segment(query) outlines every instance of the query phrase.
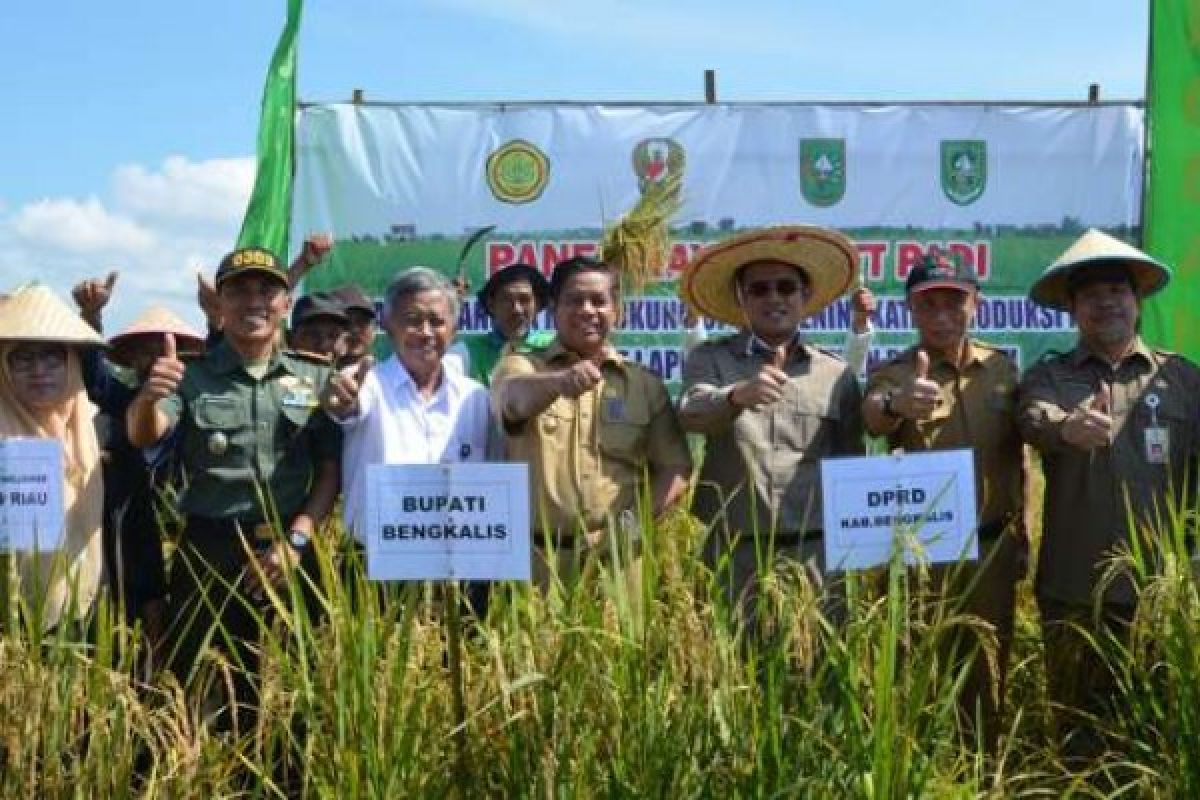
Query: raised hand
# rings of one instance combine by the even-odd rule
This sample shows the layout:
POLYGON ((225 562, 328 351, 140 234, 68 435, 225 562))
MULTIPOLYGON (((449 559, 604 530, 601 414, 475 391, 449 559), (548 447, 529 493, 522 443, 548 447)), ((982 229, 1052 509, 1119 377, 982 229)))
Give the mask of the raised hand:
POLYGON ((1113 430, 1113 421, 1111 415, 1111 396, 1107 384, 1101 383, 1099 390, 1088 400, 1072 411, 1063 421, 1061 431, 1062 440, 1071 446, 1084 450, 1090 450, 1111 446, 1113 430))
POLYGON ((155 402, 172 394, 176 391, 184 376, 185 366, 177 357, 176 341, 173 334, 164 334, 163 353, 153 364, 139 393, 146 401, 155 402))
POLYGON ((110 300, 114 287, 119 275, 118 271, 111 271, 104 280, 96 279, 83 280, 72 289, 72 296, 83 318, 99 330, 102 312, 110 300))
POLYGON ((784 369, 787 358, 787 346, 780 346, 773 351, 770 363, 764 364, 755 377, 735 384, 730 394, 730 402, 737 407, 748 409, 754 409, 777 402, 782 399, 784 390, 789 379, 784 369))
POLYGON ((294 289, 306 275, 310 271, 324 260, 333 247, 333 238, 331 234, 325 233, 315 233, 308 236, 305 240, 300 253, 288 268, 288 279, 289 287, 294 289))
POLYGON ((221 329, 222 325, 219 297, 215 284, 205 277, 202 270, 197 269, 196 275, 197 279, 197 301, 204 313, 210 327, 216 330, 221 329))
POLYGON ((859 334, 865 333, 868 329, 870 317, 877 310, 877 301, 873 293, 869 288, 862 286, 853 292, 850 302, 852 317, 851 327, 854 333, 859 334))
POLYGON ((302 255, 309 267, 315 266, 324 260, 333 247, 333 236, 328 233, 317 233, 311 235, 305 240, 302 251, 302 255))
POLYGON ((368 354, 358 364, 341 371, 335 371, 331 376, 321 396, 321 406, 328 413, 342 420, 358 412, 358 397, 366 377, 374 364, 374 358, 368 354))
POLYGON ((938 384, 928 378, 931 363, 928 353, 923 349, 918 349, 915 356, 914 374, 910 381, 899 389, 893 397, 891 407, 896 414, 908 419, 929 419, 940 402, 941 396, 938 384))

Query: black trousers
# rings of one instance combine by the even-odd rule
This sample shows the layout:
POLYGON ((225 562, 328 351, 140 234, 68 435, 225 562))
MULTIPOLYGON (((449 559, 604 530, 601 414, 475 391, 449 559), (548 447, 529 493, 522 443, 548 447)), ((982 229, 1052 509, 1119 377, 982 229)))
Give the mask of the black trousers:
MULTIPOLYGON (((261 553, 273 545, 272 538, 255 539, 255 526, 236 521, 191 516, 188 520, 179 546, 173 557, 168 585, 167 665, 185 687, 198 678, 202 655, 209 646, 232 665, 231 677, 235 696, 230 699, 247 720, 252 720, 257 702, 257 677, 259 669, 259 641, 276 613, 265 593, 261 599, 254 598, 245 589, 245 578, 252 568, 250 563, 251 553, 261 553)), ((311 547, 302 556, 298 581, 303 588, 302 597, 309 612, 315 614, 320 605, 314 602, 310 582, 314 585, 319 573, 311 547)), ((290 602, 290 590, 284 587, 277 592, 286 604, 290 602)))

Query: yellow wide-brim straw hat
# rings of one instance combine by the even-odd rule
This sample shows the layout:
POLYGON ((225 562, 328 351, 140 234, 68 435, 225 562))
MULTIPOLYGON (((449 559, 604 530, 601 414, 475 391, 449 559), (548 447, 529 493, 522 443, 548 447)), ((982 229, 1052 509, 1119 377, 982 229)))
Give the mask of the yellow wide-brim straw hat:
POLYGON ((1032 286, 1030 292, 1031 299, 1040 305, 1060 310, 1068 310, 1068 284, 1071 277, 1081 271, 1102 266, 1122 265, 1130 271, 1138 297, 1146 297, 1164 288, 1172 276, 1168 267, 1140 250, 1098 229, 1090 229, 1077 240, 1045 270, 1032 286))
POLYGON ((28 284, 17 289, 0 302, 0 341, 34 341, 63 343, 81 346, 105 346, 103 338, 48 287, 38 284, 28 284))
POLYGON ((829 228, 803 225, 793 225, 757 229, 714 244, 699 251, 685 269, 681 281, 681 295, 700 315, 739 327, 746 325, 746 317, 738 302, 733 280, 739 269, 749 264, 764 261, 775 261, 799 268, 806 274, 812 291, 803 312, 807 317, 822 310, 855 285, 858 277, 858 254, 854 243, 842 233, 829 228))
POLYGON ((110 351, 107 358, 115 363, 129 367, 129 351, 139 338, 151 336, 160 338, 167 333, 175 335, 177 352, 180 356, 195 355, 204 352, 206 338, 169 310, 160 306, 152 306, 144 311, 124 330, 109 339, 110 351))

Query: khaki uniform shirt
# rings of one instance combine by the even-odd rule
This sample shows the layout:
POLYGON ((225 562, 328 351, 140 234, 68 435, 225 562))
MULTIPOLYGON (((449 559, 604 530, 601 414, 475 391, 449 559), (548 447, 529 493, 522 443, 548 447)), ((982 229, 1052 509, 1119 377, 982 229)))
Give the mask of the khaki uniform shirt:
POLYGON ((247 372, 239 355, 224 340, 202 358, 188 364, 177 392, 159 402, 159 407, 179 430, 180 458, 187 482, 180 507, 186 513, 209 517, 236 517, 244 522, 264 522, 262 496, 286 524, 307 498, 318 463, 341 457, 341 431, 318 407, 318 392, 328 379, 329 367, 287 351, 273 353, 261 380, 247 372))
MULTIPOLYGON (((1081 344, 1069 353, 1049 357, 1029 369, 1020 384, 1018 421, 1023 437, 1040 452, 1046 481, 1042 538, 1036 589, 1041 596, 1072 603, 1089 604, 1115 547, 1130 541, 1129 512, 1137 524, 1163 518, 1169 489, 1179 498, 1193 496, 1196 448, 1200 438, 1200 369, 1181 356, 1148 348, 1139 338, 1133 351, 1115 368, 1081 344), (1111 446, 1086 452, 1068 445, 1061 438, 1062 422, 1071 411, 1092 399, 1102 383, 1108 384, 1115 437, 1111 446), (1168 440, 1166 463, 1154 463, 1147 450, 1146 430, 1152 428, 1166 429, 1168 440)), ((1120 579, 1106 591, 1105 602, 1129 604, 1135 600, 1129 580, 1120 579)))
POLYGON ((655 374, 611 351, 601 367, 602 383, 577 398, 560 397, 533 419, 515 423, 504 417, 505 381, 512 377, 562 369, 579 361, 556 340, 544 350, 504 355, 493 376, 493 403, 497 417, 504 422, 509 460, 529 463, 537 530, 569 537, 605 528, 609 515, 636 509, 638 489, 666 467, 688 473, 691 465, 690 453, 663 383, 655 374))
POLYGON ((754 410, 738 410, 728 400, 734 384, 754 377, 773 356, 767 348, 755 347, 747 331, 698 345, 686 359, 680 416, 687 430, 705 434, 705 455, 691 509, 701 520, 728 534, 801 534, 823 530, 819 461, 824 457, 864 454, 861 393, 856 377, 843 360, 802 342, 793 348, 784 370, 791 378, 780 401, 754 410))
MULTIPOLYGON (((979 527, 998 526, 996 531, 1012 522, 1021 523, 1023 495, 1023 445, 1016 423, 1017 372, 1014 364, 1002 350, 968 339, 966 364, 961 369, 942 358, 931 362, 928 378, 939 385, 941 400, 929 420, 904 420, 887 438, 889 448, 913 452, 967 448, 973 449, 979 527)), ((912 347, 897 355, 870 375, 867 395, 906 385, 913 379, 916 348, 912 347)), ((1014 530, 1017 535, 1023 535, 1022 525, 1014 530)))

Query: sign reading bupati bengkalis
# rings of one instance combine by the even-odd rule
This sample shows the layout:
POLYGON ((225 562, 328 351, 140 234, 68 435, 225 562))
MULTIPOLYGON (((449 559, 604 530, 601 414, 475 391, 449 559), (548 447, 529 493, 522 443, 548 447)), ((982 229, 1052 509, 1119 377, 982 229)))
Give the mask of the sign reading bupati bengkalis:
POLYGON ((526 464, 457 463, 430 465, 372 465, 367 472, 366 538, 368 576, 373 580, 528 580, 530 576, 529 490, 526 464))

